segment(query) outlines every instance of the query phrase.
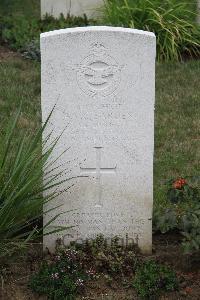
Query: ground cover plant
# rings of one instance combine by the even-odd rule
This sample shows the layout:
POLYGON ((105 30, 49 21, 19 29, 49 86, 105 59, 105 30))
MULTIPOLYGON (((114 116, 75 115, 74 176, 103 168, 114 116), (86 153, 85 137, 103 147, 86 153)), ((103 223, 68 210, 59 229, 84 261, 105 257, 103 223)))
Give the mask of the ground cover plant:
POLYGON ((82 268, 76 251, 71 249, 66 249, 66 250, 54 257, 52 257, 52 260, 48 262, 44 262, 38 274, 33 275, 31 279, 29 284, 32 289, 36 292, 41 295, 47 295, 49 299, 59 300, 70 299, 75 299, 75 295, 79 292, 81 292, 84 286, 86 280, 88 280, 92 277, 92 273, 90 270, 86 271, 82 268))
POLYGON ((158 264, 154 261, 149 260, 143 264, 136 270, 136 274, 133 281, 133 285, 137 291, 141 299, 156 299, 162 291, 173 291, 173 290, 178 288, 178 281, 175 272, 168 267, 161 265, 158 264))
POLYGON ((75 299, 76 294, 83 293, 89 281, 98 280, 102 277, 107 280, 107 284, 112 285, 113 280, 119 285, 128 288, 133 285, 136 289, 139 295, 143 298, 151 299, 156 296, 161 292, 173 291, 178 288, 178 281, 175 273, 164 265, 160 265, 153 261, 147 261, 142 264, 142 258, 138 250, 136 245, 123 245, 118 237, 108 240, 101 235, 95 239, 86 241, 82 244, 73 243, 70 247, 58 246, 56 255, 51 255, 45 263, 43 263, 38 273, 34 274, 31 278, 29 284, 33 291, 38 293, 47 295, 49 299, 75 299))
POLYGON ((192 6, 188 6, 188 2, 173 0, 169 0, 165 1, 161 0, 106 0, 105 3, 104 13, 105 17, 104 22, 111 25, 129 27, 154 32, 157 38, 157 57, 159 61, 164 60, 180 60, 185 56, 199 56, 200 52, 200 44, 199 40, 200 32, 199 28, 196 24, 196 19, 194 11, 192 10, 192 6))

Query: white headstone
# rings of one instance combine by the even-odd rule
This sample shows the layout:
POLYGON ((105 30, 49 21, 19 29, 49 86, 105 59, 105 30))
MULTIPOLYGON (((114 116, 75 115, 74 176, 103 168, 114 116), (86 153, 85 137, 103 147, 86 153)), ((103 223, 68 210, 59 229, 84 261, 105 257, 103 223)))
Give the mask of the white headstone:
POLYGON ((54 16, 55 18, 59 17, 61 13, 66 17, 68 14, 78 16, 83 16, 83 14, 85 14, 90 18, 96 17, 98 14, 98 9, 104 4, 103 0, 41 0, 41 15, 42 17, 46 15, 46 14, 54 16))
MULTIPOLYGON (((89 27, 60 30, 41 34, 42 74, 42 104, 43 120, 45 120, 56 102, 56 107, 48 127, 49 131, 53 130, 52 139, 57 136, 65 129, 51 157, 52 161, 66 149, 70 149, 56 162, 69 170, 68 177, 80 177, 62 185, 62 188, 67 189, 69 185, 73 183, 73 187, 58 197, 56 203, 46 206, 46 211, 53 205, 64 205, 53 213, 70 211, 60 216, 54 224, 59 225, 69 225, 76 226, 65 233, 44 237, 44 246, 53 251, 57 236, 62 237, 65 244, 72 240, 92 238, 101 233, 108 238, 115 236, 137 242, 144 253, 150 253, 152 244, 153 169, 154 134, 155 66, 156 40, 153 33, 124 28, 102 27, 89 27)), ((46 224, 52 214, 52 212, 43 219, 46 224)))

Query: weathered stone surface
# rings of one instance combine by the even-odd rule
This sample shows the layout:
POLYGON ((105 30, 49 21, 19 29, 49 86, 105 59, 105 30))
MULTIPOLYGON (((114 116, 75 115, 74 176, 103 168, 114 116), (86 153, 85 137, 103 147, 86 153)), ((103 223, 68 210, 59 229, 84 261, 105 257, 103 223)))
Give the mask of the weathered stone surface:
POLYGON ((90 18, 96 17, 99 13, 99 9, 103 4, 103 0, 52 0, 41 0, 41 14, 42 18, 46 14, 54 16, 56 18, 60 17, 61 12, 64 16, 68 16, 66 15, 69 14, 77 16, 81 16, 85 14, 90 18))
MULTIPOLYGON (((53 130, 52 138, 57 136, 65 129, 52 155, 52 161, 69 147, 67 152, 56 162, 68 170, 67 177, 77 177, 69 183, 63 184, 62 188, 67 189, 70 184, 75 184, 57 199, 56 203, 47 205, 46 210, 53 205, 64 205, 55 212, 65 212, 55 223, 59 225, 69 225, 76 226, 65 233, 44 238, 44 245, 53 250, 56 238, 60 235, 66 244, 71 240, 91 238, 102 232, 108 238, 117 235, 137 242, 144 253, 151 253, 152 237, 153 172, 154 127, 155 57, 156 48, 155 37, 153 33, 130 29, 106 27, 89 27, 60 30, 42 34, 41 39, 42 69, 42 104, 43 120, 45 120, 56 102, 56 107, 47 130, 53 130)), ((49 220, 51 213, 44 218, 45 223, 49 220)))

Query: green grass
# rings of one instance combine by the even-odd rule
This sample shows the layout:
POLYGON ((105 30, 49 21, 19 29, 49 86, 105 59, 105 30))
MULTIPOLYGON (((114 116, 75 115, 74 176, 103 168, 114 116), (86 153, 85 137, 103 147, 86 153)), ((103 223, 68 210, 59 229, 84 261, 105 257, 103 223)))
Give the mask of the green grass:
MULTIPOLYGON (((161 64, 157 65, 156 88, 155 134, 155 155, 154 178, 155 202, 159 202, 164 201, 163 185, 165 181, 173 177, 182 176, 196 175, 200 173, 200 168, 199 164, 200 160, 200 117, 200 91, 199 87, 200 69, 200 61, 190 61, 185 63, 178 63, 174 64, 170 63, 161 64)), ((40 64, 29 61, 19 58, 12 58, 0 64, 0 76, 2 84, 0 86, 0 124, 2 129, 7 119, 14 113, 19 106, 20 102, 23 101, 22 114, 18 127, 23 130, 34 129, 37 125, 40 119, 40 64)))
POLYGON ((22 111, 19 122, 18 127, 26 129, 33 129, 37 126, 40 119, 40 65, 36 63, 26 60, 19 58, 15 58, 13 57, 0 63, 0 76, 1 80, 0 89, 0 112, 1 110, 0 119, 1 129, 3 128, 3 124, 19 107, 22 101, 22 111))
POLYGON ((171 178, 179 176, 188 176, 200 174, 200 150, 200 91, 199 87, 200 65, 200 61, 190 61, 186 63, 166 64, 161 64, 157 66, 156 86, 156 103, 155 126, 155 160, 154 177, 155 201, 157 200, 161 201, 162 196, 163 182, 171 178))

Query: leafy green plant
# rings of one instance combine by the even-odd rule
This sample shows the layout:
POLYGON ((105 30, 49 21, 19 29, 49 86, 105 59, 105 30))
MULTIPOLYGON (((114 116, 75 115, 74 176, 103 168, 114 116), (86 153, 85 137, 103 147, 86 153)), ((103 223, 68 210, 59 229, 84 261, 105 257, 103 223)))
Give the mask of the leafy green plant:
POLYGON ((20 110, 13 121, 12 119, 8 127, 7 132, 1 134, 0 161, 0 246, 1 250, 0 256, 12 254, 12 251, 16 251, 17 247, 22 248, 31 239, 56 231, 67 229, 66 227, 53 228, 50 232, 48 226, 42 227, 39 221, 42 217, 43 213, 43 205, 49 201, 52 201, 59 194, 52 189, 58 187, 61 182, 60 177, 63 173, 59 170, 55 172, 53 163, 48 162, 49 157, 59 138, 53 141, 48 148, 47 145, 50 135, 42 142, 42 135, 51 115, 51 113, 46 123, 33 134, 27 135, 18 133, 16 137, 17 126, 20 114, 20 110), (42 180, 44 173, 44 184, 42 180), (42 145, 45 150, 42 152, 42 145), (45 190, 45 196, 42 194, 45 190))
POLYGON ((174 204, 168 208, 155 208, 154 213, 153 222, 155 231, 161 231, 163 234, 169 231, 176 230, 180 231, 183 236, 182 247, 184 253, 189 254, 200 251, 200 202, 187 202, 181 205, 174 204))
POLYGON ((48 296, 48 299, 59 300, 63 300, 68 299, 70 300, 75 299, 75 295, 79 292, 84 288, 85 282, 91 278, 90 274, 83 269, 77 251, 71 249, 67 249, 55 256, 52 256, 51 261, 45 262, 41 267, 39 272, 31 277, 29 285, 33 291, 39 294, 48 296))
POLYGON ((3 42, 7 43, 12 49, 17 50, 23 50, 23 47, 37 37, 38 39, 39 37, 40 27, 39 22, 37 19, 31 18, 27 19, 27 18, 21 16, 17 16, 13 18, 12 16, 7 16, 3 18, 2 19, 1 38, 3 42))
POLYGON ((184 237, 182 245, 184 253, 188 254, 200 251, 200 203, 196 203, 191 207, 189 207, 187 211, 183 214, 181 227, 182 233, 184 237))
POLYGON ((146 262, 141 266, 137 269, 134 279, 133 286, 136 290, 139 295, 142 299, 156 299, 163 290, 165 292, 172 291, 178 288, 178 281, 176 277, 176 274, 169 268, 163 265, 160 265, 155 262, 150 260, 146 262))
POLYGON ((153 225, 154 231, 159 231, 163 233, 177 229, 179 229, 179 221, 177 207, 168 207, 170 208, 162 207, 156 207, 154 208, 153 217, 153 225))
POLYGON ((195 14, 191 9, 186 2, 179 2, 176 0, 165 0, 167 1, 159 0, 105 0, 104 16, 104 22, 111 25, 129 27, 154 32, 157 38, 157 57, 159 61, 164 60, 180 60, 185 56, 199 56, 200 52, 200 29, 195 23, 195 14))

